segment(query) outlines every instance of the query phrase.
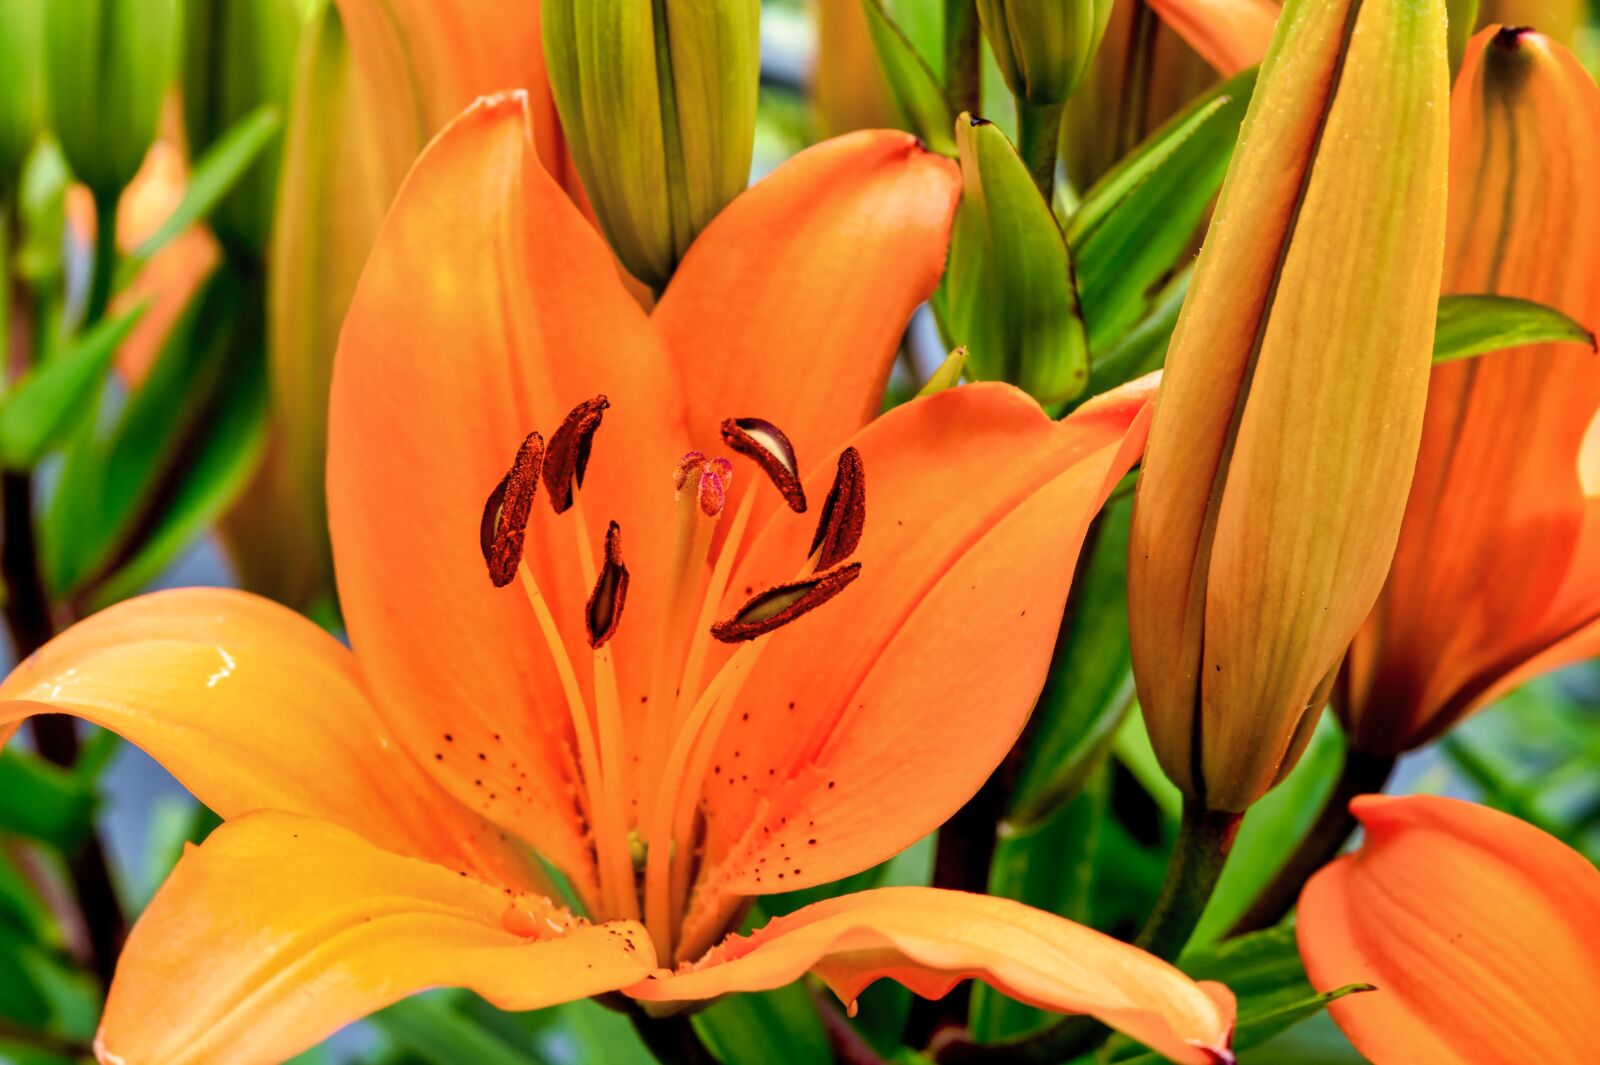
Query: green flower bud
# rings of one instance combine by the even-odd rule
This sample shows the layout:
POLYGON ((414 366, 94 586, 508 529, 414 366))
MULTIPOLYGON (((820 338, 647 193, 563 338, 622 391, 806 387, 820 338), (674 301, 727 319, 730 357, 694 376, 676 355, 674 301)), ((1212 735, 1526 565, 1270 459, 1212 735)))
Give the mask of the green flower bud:
POLYGON ((976 0, 981 23, 1006 83, 1018 99, 1035 106, 1064 103, 1083 79, 1103 35, 1113 6, 1112 0, 976 0))
POLYGON ((8 0, 0 5, 0 200, 9 199, 19 182, 24 162, 37 139, 42 125, 43 89, 40 55, 43 42, 43 22, 44 0, 8 0))
POLYGON ((759 0, 546 0, 542 7, 544 43, 554 97, 579 172, 601 226, 623 264, 641 280, 660 290, 696 235, 747 184, 753 147, 759 72, 759 0))
POLYGON ((50 119, 74 172, 102 202, 115 198, 134 176, 155 136, 162 98, 171 81, 179 31, 177 0, 48 0, 45 10, 45 80, 50 119))
MULTIPOLYGON (((297 0, 185 0, 183 89, 185 126, 190 152, 197 156, 240 119, 262 104, 273 104, 286 114, 300 23, 297 0)), ((265 249, 271 226, 282 153, 282 138, 275 138, 212 215, 212 226, 224 246, 259 257, 265 249)))

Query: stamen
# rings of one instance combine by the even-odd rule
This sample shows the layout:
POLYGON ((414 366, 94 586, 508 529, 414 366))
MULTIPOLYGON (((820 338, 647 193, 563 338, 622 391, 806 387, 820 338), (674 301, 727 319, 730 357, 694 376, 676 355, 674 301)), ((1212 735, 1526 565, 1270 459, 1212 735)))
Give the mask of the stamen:
POLYGON ((538 432, 530 432, 519 447, 510 469, 501 479, 486 501, 480 525, 480 544, 493 586, 503 588, 516 578, 524 547, 526 530, 545 452, 543 439, 538 432))
POLYGON ((605 559, 586 609, 586 631, 591 648, 598 650, 612 638, 619 625, 629 585, 629 573, 622 559, 620 540, 620 527, 616 521, 611 521, 608 528, 605 543, 605 559))
POLYGON ((773 482, 791 509, 797 513, 805 513, 806 501, 794 449, 788 438, 776 425, 758 418, 729 419, 722 422, 721 431, 724 440, 730 448, 756 462, 773 482))
POLYGON ((755 595, 735 614, 711 627, 712 635, 721 642, 730 643, 747 641, 768 633, 790 623, 833 598, 860 575, 861 564, 857 562, 842 566, 819 575, 778 585, 755 595))
POLYGON ((609 406, 607 396, 599 395, 580 404, 572 410, 550 439, 547 458, 544 468, 544 479, 553 509, 559 515, 572 506, 574 485, 581 489, 589 460, 593 439, 609 406))
POLYGON ((697 502, 700 510, 706 517, 715 518, 720 516, 725 506, 728 487, 731 483, 733 472, 732 463, 721 457, 704 462, 700 471, 697 495, 697 502))
POLYGON ((844 449, 839 456, 836 476, 822 509, 821 517, 808 554, 817 556, 816 567, 825 570, 847 559, 858 546, 863 531, 866 514, 864 466, 859 453, 853 446, 844 449))

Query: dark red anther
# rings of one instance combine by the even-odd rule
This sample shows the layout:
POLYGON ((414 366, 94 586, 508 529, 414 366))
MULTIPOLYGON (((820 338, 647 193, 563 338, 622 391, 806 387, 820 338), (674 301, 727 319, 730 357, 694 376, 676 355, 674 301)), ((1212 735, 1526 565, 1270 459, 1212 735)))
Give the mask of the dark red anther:
POLYGON ((594 438, 609 402, 605 395, 598 395, 580 404, 571 411, 550 439, 547 458, 544 468, 544 481, 555 513, 562 513, 572 506, 574 486, 582 488, 594 438))
POLYGON ((866 514, 864 465, 857 449, 853 446, 844 448, 839 457, 835 480, 825 500, 809 553, 817 556, 817 569, 829 569, 848 558, 856 550, 863 532, 866 514))
POLYGON ((523 553, 526 527, 530 516, 545 452, 543 439, 538 432, 530 432, 519 447, 510 469, 501 479, 486 501, 480 525, 480 545, 494 587, 504 587, 515 579, 523 553))
POLYGON ((720 641, 730 643, 747 641, 774 631, 822 605, 839 593, 860 575, 861 563, 851 563, 812 577, 779 585, 756 594, 733 616, 715 624, 711 630, 713 636, 720 641))
POLYGON ((587 637, 591 648, 599 649, 614 636, 619 625, 629 585, 629 573, 622 559, 620 539, 620 527, 617 522, 611 521, 606 534, 604 563, 588 602, 585 616, 587 637))
POLYGON ((806 501, 794 448, 785 434, 773 423, 757 418, 728 418, 721 425, 722 437, 731 449, 757 463, 772 481, 791 509, 797 513, 805 513, 806 501))

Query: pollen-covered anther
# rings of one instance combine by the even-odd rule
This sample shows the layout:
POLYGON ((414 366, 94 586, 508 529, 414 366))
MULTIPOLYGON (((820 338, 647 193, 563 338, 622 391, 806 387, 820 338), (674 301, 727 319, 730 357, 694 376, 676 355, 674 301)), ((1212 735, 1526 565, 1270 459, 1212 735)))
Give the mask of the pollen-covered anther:
POLYGON ((732 463, 721 457, 706 461, 701 467, 697 488, 697 500, 699 508, 706 517, 716 518, 722 513, 733 474, 732 463))
POLYGON ((757 418, 730 418, 723 421, 721 431, 724 441, 736 452, 754 461, 769 477, 792 510, 797 513, 805 513, 806 503, 795 451, 787 436, 773 423, 757 418))
POLYGON ((769 633, 796 620, 830 600, 855 580, 860 575, 861 563, 848 564, 808 578, 779 585, 756 594, 734 615, 715 624, 711 630, 713 636, 721 642, 731 643, 747 641, 769 633))
POLYGON ((674 487, 676 491, 682 491, 692 478, 697 476, 707 461, 705 454, 697 450, 692 450, 684 455, 674 469, 674 487))
POLYGON ((857 449, 852 446, 844 449, 839 456, 835 479, 825 500, 808 555, 817 556, 817 569, 828 569, 849 558, 859 544, 864 528, 866 514, 864 465, 857 449))
POLYGON ((515 579, 524 549, 525 534, 545 454, 544 441, 538 432, 530 432, 519 447, 511 467, 487 497, 480 525, 480 546, 494 587, 504 587, 515 579))
POLYGON ((613 637, 619 625, 629 585, 629 573, 622 559, 619 524, 613 520, 609 525, 606 536, 604 562, 587 606, 585 617, 587 637, 591 648, 598 650, 613 637))
POLYGON ((574 486, 582 488, 594 437, 602 422, 604 411, 610 407, 606 395, 599 395, 581 403, 570 412, 550 439, 544 470, 544 479, 552 507, 558 515, 572 506, 574 486))

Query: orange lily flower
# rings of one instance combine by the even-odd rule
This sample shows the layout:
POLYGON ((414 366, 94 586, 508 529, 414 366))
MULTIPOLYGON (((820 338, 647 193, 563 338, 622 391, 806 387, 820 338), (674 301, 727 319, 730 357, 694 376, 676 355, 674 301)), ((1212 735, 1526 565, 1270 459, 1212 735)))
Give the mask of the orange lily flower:
POLYGON ((1223 76, 1231 76, 1260 62, 1266 54, 1282 6, 1275 0, 1148 0, 1150 8, 1223 76))
POLYGON ((440 135, 410 175, 375 246, 343 332, 332 394, 329 483, 333 544, 353 652, 290 612, 237 591, 175 591, 116 606, 61 635, 0 686, 0 720, 57 709, 115 728, 159 757, 228 823, 185 857, 131 935, 109 998, 100 1043, 104 1062, 271 1061, 311 1044, 344 1022, 428 985, 462 985, 511 1010, 617 990, 658 1008, 786 983, 810 968, 846 998, 885 975, 929 995, 973 975, 1040 1007, 1092 1013, 1181 1062, 1226 1060, 1233 998, 1132 947, 1014 902, 934 889, 869 891, 807 907, 746 938, 729 937, 755 896, 830 882, 888 858, 934 828, 973 794, 1013 743, 1042 682, 1084 528, 1142 446, 1149 382, 1101 398, 1059 424, 1009 385, 970 386, 925 398, 872 421, 903 323, 938 282, 958 190, 956 169, 902 133, 859 133, 808 150, 736 200, 700 235, 651 318, 627 294, 602 241, 537 163, 524 100, 518 94, 479 103, 440 135), (524 843, 564 874, 588 919, 562 908, 522 858, 524 843))
POLYGON ((1362 849, 1332 863, 1309 881, 1300 898, 1297 936, 1310 981, 1321 991, 1362 980, 1378 990, 1341 999, 1330 1006, 1333 1017, 1358 1050, 1374 1063, 1467 1063, 1576 1062, 1593 1058, 1593 1028, 1600 1004, 1600 873, 1588 860, 1553 837, 1507 814, 1463 801, 1427 796, 1397 798, 1369 795, 1353 799, 1350 810, 1365 826, 1362 849))
POLYGON ((896 128, 903 124, 891 87, 881 67, 861 0, 820 0, 816 9, 816 65, 812 74, 811 93, 822 131, 831 136, 861 129, 896 128))
MULTIPOLYGON (((1468 714, 1535 674, 1600 652, 1600 467, 1595 420, 1600 411, 1600 361, 1580 345, 1546 345, 1487 355, 1433 370, 1421 451, 1392 570, 1380 600, 1349 651, 1338 705, 1354 748, 1390 757, 1430 741, 1468 714)), ((1445 291, 1519 296, 1555 306, 1592 328, 1600 327, 1600 207, 1589 188, 1600 169, 1600 90, 1568 50, 1537 32, 1490 28, 1472 39, 1452 100, 1450 220, 1447 239, 1445 291)))

